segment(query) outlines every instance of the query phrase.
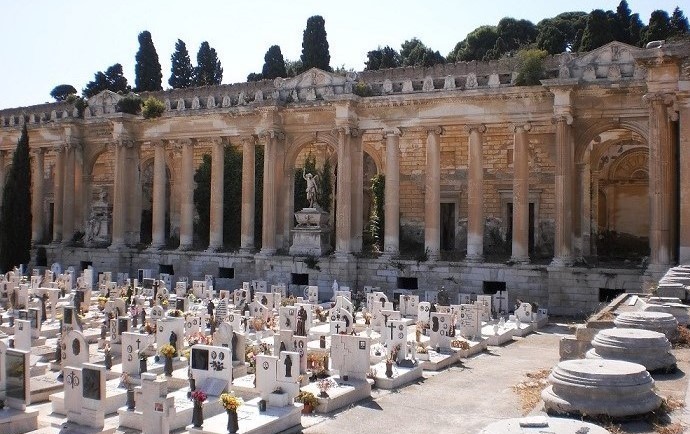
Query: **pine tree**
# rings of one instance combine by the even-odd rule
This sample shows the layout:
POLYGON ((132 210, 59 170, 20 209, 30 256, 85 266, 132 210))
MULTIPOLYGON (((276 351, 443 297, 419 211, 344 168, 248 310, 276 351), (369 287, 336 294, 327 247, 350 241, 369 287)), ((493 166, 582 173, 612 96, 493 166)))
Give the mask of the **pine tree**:
POLYGON ((688 33, 689 29, 689 25, 687 17, 685 17, 683 11, 678 7, 676 7, 673 12, 669 22, 671 29, 671 34, 674 36, 680 36, 688 33))
POLYGON ((77 91, 72 85, 68 84, 61 84, 54 87, 52 91, 50 92, 50 96, 54 98, 57 101, 63 101, 67 99, 71 95, 76 95, 77 91))
POLYGON ((375 70, 398 67, 401 66, 401 62, 402 62, 400 54, 395 50, 389 46, 386 46, 382 48, 380 46, 375 50, 369 51, 367 54, 367 60, 365 63, 365 70, 375 70))
POLYGON ((29 142, 26 124, 25 123, 13 157, 13 162, 9 171, 3 194, 2 209, 0 216, 0 270, 7 271, 16 265, 27 264, 30 260, 31 234, 31 170, 29 156, 29 142))
POLYGON ((216 50, 211 47, 207 41, 203 41, 197 54, 197 65, 195 69, 194 82, 196 86, 217 85, 221 84, 222 81, 223 71, 220 61, 217 56, 216 50))
POLYGON ((135 88, 137 92, 148 91, 155 91, 162 90, 162 76, 161 67, 158 56, 149 31, 143 31, 138 35, 139 49, 135 57, 136 62, 135 67, 135 88))
POLYGON ((263 79, 274 79, 278 77, 287 77, 287 73, 285 65, 285 61, 279 45, 273 45, 267 51, 264 58, 265 62, 263 66, 261 75, 263 79))
POLYGON ((652 41, 660 40, 664 40, 670 35, 671 31, 669 24, 670 18, 667 12, 662 10, 654 10, 652 13, 647 27, 644 32, 642 44, 646 44, 652 41))
POLYGON ((331 71, 330 62, 329 45, 327 39, 327 34, 325 28, 325 20, 320 16, 316 15, 308 18, 306 27, 303 33, 302 53, 301 58, 304 71, 313 67, 321 69, 325 71, 331 71))
POLYGON ((631 34, 631 19, 632 21, 631 11, 626 0, 622 0, 619 4, 616 10, 614 32, 614 37, 618 42, 631 43, 632 39, 631 34))
POLYGON ((131 89, 123 73, 122 64, 116 63, 108 68, 105 72, 99 71, 95 73, 94 80, 88 83, 82 92, 85 98, 89 98, 105 90, 109 90, 113 92, 128 93, 131 89))
POLYGON ((194 70, 186 45, 182 40, 178 39, 175 45, 175 51, 171 57, 171 75, 167 83, 174 89, 191 87, 194 81, 194 70))
POLYGON ((582 36, 582 40, 579 49, 581 51, 591 51, 614 40, 614 36, 611 27, 607 13, 599 8, 591 12, 588 17, 586 26, 582 36))

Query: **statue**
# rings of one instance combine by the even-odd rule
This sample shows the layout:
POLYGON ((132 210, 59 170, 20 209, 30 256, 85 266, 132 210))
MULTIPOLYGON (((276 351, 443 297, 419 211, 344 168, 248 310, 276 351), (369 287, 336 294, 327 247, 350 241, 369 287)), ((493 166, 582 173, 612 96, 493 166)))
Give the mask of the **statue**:
POLYGON ((169 339, 169 343, 174 349, 174 355, 177 355, 177 335, 173 330, 170 334, 169 339))
POLYGON ((300 308, 297 314, 297 319, 296 330, 295 335, 300 336, 307 336, 306 331, 306 323, 308 316, 304 306, 300 306, 300 308))
POLYGON ((306 173, 306 169, 303 169, 303 178, 306 182, 307 185, 306 190, 306 197, 309 203, 309 208, 314 208, 318 207, 318 175, 313 175, 310 173, 306 173))

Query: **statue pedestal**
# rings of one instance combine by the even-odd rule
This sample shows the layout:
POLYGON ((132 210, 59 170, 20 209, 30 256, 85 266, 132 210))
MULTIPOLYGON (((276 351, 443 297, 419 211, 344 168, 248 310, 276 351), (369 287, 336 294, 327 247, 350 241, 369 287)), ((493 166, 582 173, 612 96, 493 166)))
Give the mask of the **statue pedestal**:
POLYGON ((327 226, 328 218, 329 214, 317 208, 304 208, 294 214, 298 225, 292 229, 293 237, 293 241, 289 251, 291 255, 321 256, 325 254, 330 250, 329 241, 329 230, 327 226))

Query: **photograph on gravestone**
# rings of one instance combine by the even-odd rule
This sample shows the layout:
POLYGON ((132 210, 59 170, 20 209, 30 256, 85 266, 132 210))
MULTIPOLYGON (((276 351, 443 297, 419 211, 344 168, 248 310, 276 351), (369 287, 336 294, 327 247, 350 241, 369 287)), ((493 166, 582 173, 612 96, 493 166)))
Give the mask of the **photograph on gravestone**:
POLYGON ((200 349, 192 348, 192 369, 207 370, 209 369, 209 351, 205 349, 200 349))
POLYGON ((100 400, 101 398, 100 381, 100 377, 101 373, 100 370, 87 368, 82 368, 82 382, 83 380, 82 396, 89 399, 100 400))
POLYGON ((63 310, 64 316, 63 321, 65 325, 71 325, 73 321, 73 312, 72 308, 64 306, 63 310))
POLYGON ((26 402, 26 391, 25 375, 27 374, 25 371, 25 357, 28 357, 28 354, 18 353, 8 349, 6 353, 5 368, 6 389, 5 394, 7 398, 14 398, 26 402))

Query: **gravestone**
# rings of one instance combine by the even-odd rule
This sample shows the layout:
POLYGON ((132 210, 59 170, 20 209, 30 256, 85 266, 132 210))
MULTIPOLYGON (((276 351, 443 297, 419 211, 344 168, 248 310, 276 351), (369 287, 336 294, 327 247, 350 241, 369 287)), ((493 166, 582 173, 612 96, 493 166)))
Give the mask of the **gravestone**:
POLYGON ((491 308, 492 295, 477 295, 477 299, 476 304, 480 305, 481 319, 482 321, 486 322, 491 320, 492 306, 491 308))
POLYGON ((509 304, 508 291, 504 290, 505 291, 497 291, 492 297, 492 305, 494 310, 496 314, 507 314, 510 308, 509 304))
POLYGON ((76 330, 72 330, 62 335, 60 344, 61 348, 62 365, 63 371, 66 366, 80 367, 84 364, 89 362, 89 346, 82 332, 76 330))
POLYGON ((298 361, 299 357, 298 353, 287 351, 283 351, 280 357, 264 355, 256 355, 256 387, 262 399, 267 400, 269 405, 282 407, 292 404, 299 391, 299 365, 298 361), (279 387, 281 393, 274 393, 279 387))
POLYGON ((32 337, 31 330, 31 321, 27 320, 18 319, 14 321, 14 344, 16 349, 27 351, 31 350, 32 337))
POLYGON ((387 296, 382 292, 378 291, 374 291, 367 294, 367 307, 372 313, 376 308, 380 309, 378 310, 383 309, 385 304, 389 301, 387 296))
POLYGON ((382 336, 390 354, 395 347, 399 346, 399 350, 397 354, 396 363, 406 359, 407 355, 407 328, 404 321, 400 320, 389 320, 388 324, 382 331, 382 336))
POLYGON ((281 306, 279 310, 279 330, 289 330, 294 333, 297 329, 297 315, 298 309, 293 306, 281 306))
POLYGON ((229 386, 232 382, 232 356, 230 348, 215 346, 202 345, 196 344, 191 349, 190 360, 190 364, 192 375, 196 382, 196 386, 210 395, 218 396, 223 392, 229 390, 229 386))
POLYGON ((458 304, 462 305, 463 304, 468 304, 468 305, 472 303, 472 296, 471 294, 463 293, 459 293, 457 297, 458 299, 458 304))
POLYGON ((175 286, 175 292, 178 297, 186 297, 187 293, 187 282, 185 281, 178 281, 175 286))
POLYGON ((459 323, 460 334, 465 338, 472 339, 481 335, 481 313, 478 304, 460 304, 459 323))
POLYGON ((338 309, 345 310, 350 313, 351 316, 355 315, 354 314, 354 306, 349 297, 344 296, 342 295, 338 295, 335 299, 335 304, 334 308, 338 309))
POLYGON ((308 336, 313 322, 313 318, 312 305, 308 303, 295 303, 295 307, 297 310, 297 326, 295 334, 299 336, 308 336))
POLYGON ((443 349, 449 349, 451 346, 451 342, 455 336, 455 322, 452 314, 446 313, 432 312, 430 318, 430 327, 429 331, 430 343, 431 347, 439 347, 443 349))
POLYGON ((515 312, 516 317, 523 323, 529 323, 533 322, 535 318, 532 305, 530 303, 522 302, 518 308, 515 312))
POLYGON ((81 367, 69 366, 65 367, 64 382, 65 380, 64 395, 65 406, 68 421, 81 425, 100 429, 104 427, 105 412, 106 380, 105 367, 92 364, 86 364, 81 367))
POLYGON ((333 300, 337 301, 338 297, 343 297, 347 299, 349 301, 351 301, 351 291, 344 288, 347 288, 345 287, 340 287, 342 288, 334 291, 333 300))
POLYGON ((348 376, 354 379, 365 380, 370 370, 370 352, 371 342, 370 338, 350 335, 337 335, 331 337, 331 345, 330 350, 332 367, 339 372, 340 377, 348 376))
POLYGON ((417 316, 418 314, 419 296, 415 295, 400 295, 400 311, 402 316, 406 317, 410 316, 411 317, 417 316))
POLYGON ((139 354, 151 345, 152 345, 155 339, 155 335, 151 334, 143 334, 128 332, 123 332, 121 336, 122 348, 122 372, 133 376, 139 374, 139 354))
POLYGON ((270 318, 271 312, 267 307, 256 300, 253 300, 249 305, 250 310, 252 318, 260 318, 266 321, 270 318))
POLYGON ((277 293, 281 295, 281 299, 287 297, 287 289, 285 284, 278 284, 276 285, 271 285, 271 292, 273 293, 277 293))
POLYGON ((258 301, 269 309, 277 309, 281 307, 281 293, 255 292, 254 297, 254 301, 258 301))
POLYGON ((248 289, 238 289, 233 292, 233 303, 236 309, 242 311, 244 307, 248 302, 249 293, 248 289))
POLYGON ((204 298, 206 293, 206 282, 204 281, 198 281, 194 280, 196 281, 192 281, 192 292, 195 297, 200 298, 204 298))
POLYGON ((171 337, 175 338, 175 346, 178 352, 178 353, 183 349, 184 335, 184 325, 185 321, 184 318, 166 317, 158 320, 157 319, 156 347, 160 348, 165 344, 171 343, 171 337))
POLYGON ((201 317, 195 314, 190 314, 185 320, 185 336, 188 337, 192 335, 201 331, 201 317))
POLYGON ((5 403, 8 407, 23 411, 30 403, 30 351, 21 350, 16 348, 7 348, 4 342, 0 342, 0 390, 4 391, 4 399, 5 403))
MULTIPOLYGON (((338 322, 342 322, 344 327, 336 333, 343 333, 350 334, 354 329, 354 322, 352 314, 347 310, 343 308, 337 307, 333 307, 329 312, 330 323, 338 322)), ((330 329, 333 330, 333 325, 330 329)), ((330 332, 333 334, 333 331, 330 332)))
POLYGON ((170 430, 170 420, 175 414, 175 400, 173 396, 168 397, 168 380, 164 378, 158 378, 154 373, 144 373, 141 377, 142 381, 141 386, 141 405, 137 405, 138 410, 142 412, 142 432, 149 434, 169 434, 170 430))
POLYGON ((151 320, 154 322, 158 320, 163 319, 165 315, 165 312, 162 307, 157 305, 152 308, 151 307, 150 314, 151 320))
POLYGON ((314 304, 318 304, 319 300, 319 290, 318 286, 312 285, 310 285, 305 288, 305 296, 309 303, 314 304))

